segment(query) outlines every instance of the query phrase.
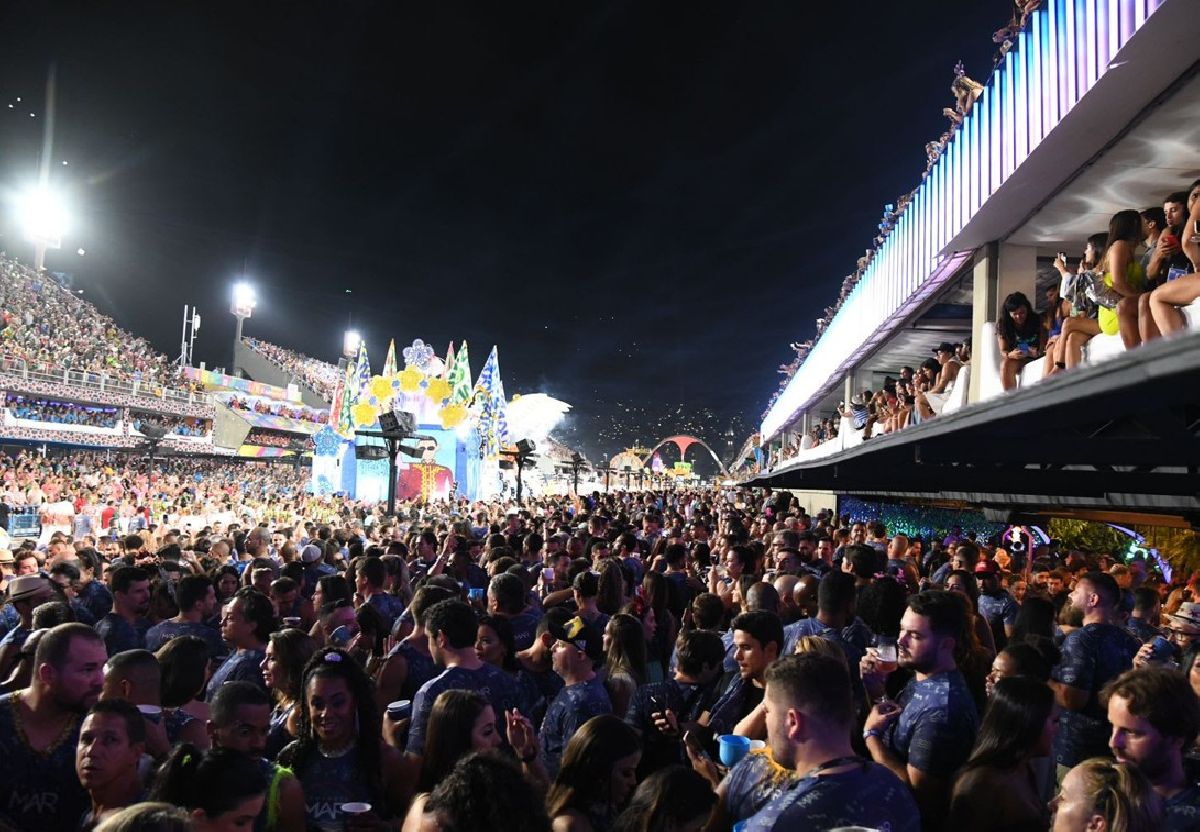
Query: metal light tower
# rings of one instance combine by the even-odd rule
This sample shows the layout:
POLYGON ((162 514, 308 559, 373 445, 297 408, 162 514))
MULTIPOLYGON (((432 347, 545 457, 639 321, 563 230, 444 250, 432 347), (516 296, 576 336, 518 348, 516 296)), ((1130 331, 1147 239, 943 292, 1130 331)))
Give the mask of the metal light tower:
POLYGON ((245 282, 237 282, 233 287, 231 310, 237 321, 235 333, 233 354, 231 364, 231 375, 237 376, 239 368, 237 364, 237 352, 241 341, 244 321, 252 316, 253 311, 257 304, 256 294, 252 286, 245 282))

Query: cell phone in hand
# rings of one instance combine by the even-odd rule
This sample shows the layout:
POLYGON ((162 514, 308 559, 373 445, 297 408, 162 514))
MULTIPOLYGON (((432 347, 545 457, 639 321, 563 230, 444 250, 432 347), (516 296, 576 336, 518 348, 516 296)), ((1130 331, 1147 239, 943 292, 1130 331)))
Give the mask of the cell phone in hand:
POLYGON ((711 763, 711 758, 696 735, 693 731, 688 731, 684 736, 684 742, 691 755, 711 763))

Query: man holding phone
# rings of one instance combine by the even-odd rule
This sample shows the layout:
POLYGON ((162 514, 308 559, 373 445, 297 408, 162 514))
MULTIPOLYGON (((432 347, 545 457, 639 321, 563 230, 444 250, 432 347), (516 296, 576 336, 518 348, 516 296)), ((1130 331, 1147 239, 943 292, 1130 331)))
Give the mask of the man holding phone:
POLYGON ((677 643, 675 672, 671 679, 638 687, 632 699, 624 721, 640 732, 643 739, 643 751, 639 771, 639 779, 666 766, 683 762, 679 739, 712 705, 717 695, 717 683, 721 676, 725 649, 719 635, 712 631, 694 630, 681 634, 677 643))

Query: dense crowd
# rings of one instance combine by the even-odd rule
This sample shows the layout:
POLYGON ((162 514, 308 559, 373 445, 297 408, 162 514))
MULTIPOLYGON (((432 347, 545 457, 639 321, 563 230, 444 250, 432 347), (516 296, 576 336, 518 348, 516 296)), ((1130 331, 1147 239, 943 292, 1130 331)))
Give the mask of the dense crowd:
POLYGON ((332 401, 337 385, 342 378, 337 366, 279 346, 258 339, 246 338, 244 342, 246 346, 254 350, 269 360, 291 376, 307 386, 327 401, 332 401))
POLYGON ((329 418, 328 412, 306 407, 301 405, 291 405, 284 402, 273 401, 259 398, 249 398, 232 395, 224 400, 227 405, 235 409, 259 414, 280 416, 299 421, 304 421, 316 424, 325 424, 329 418))
POLYGON ((120 412, 117 408, 88 406, 72 402, 63 402, 32 398, 9 394, 6 398, 5 405, 15 418, 51 423, 108 428, 116 427, 120 419, 120 412))
POLYGON ((114 321, 47 275, 39 275, 30 268, 0 255, 0 353, 24 362, 29 368, 45 372, 77 371, 98 376, 103 374, 111 378, 170 386, 176 386, 176 368, 147 342, 117 327, 114 321))
MULTIPOLYGON (((1200 789, 1190 764, 1200 721, 1200 610, 1191 585, 1171 587, 1144 562, 1045 546, 1033 552, 959 534, 918 539, 823 512, 811 517, 788 495, 731 490, 541 498, 520 509, 503 503, 402 506, 396 518, 348 501, 316 503, 298 494, 276 501, 280 481, 259 491, 218 463, 194 472, 105 468, 97 458, 52 462, 24 457, 3 470, 14 491, 68 503, 73 493, 144 505, 157 494, 229 507, 197 527, 149 511, 115 537, 71 529, 0 556, 7 583, 0 661, 0 780, 10 788, 0 819, 14 829, 546 830, 869 829, 1191 829, 1200 826, 1200 789)), ((263 485, 288 471, 264 468, 263 485)))
POLYGON ((1126 350, 1182 329, 1186 323, 1180 310, 1200 297, 1200 180, 1194 181, 1189 188, 1166 195, 1160 207, 1121 210, 1111 218, 1107 232, 1088 237, 1081 255, 1073 267, 1064 251, 1053 262, 1062 279, 1059 286, 1048 288, 1044 314, 1036 316, 1028 299, 1020 292, 1007 297, 998 330, 999 345, 1003 361, 1002 376, 1006 390, 1015 388, 1018 370, 1029 362, 1045 355, 1045 375, 1052 375, 1080 364, 1085 344, 1098 335, 1119 335, 1126 350))
POLYGON ((306 440, 306 438, 298 435, 291 435, 256 429, 250 431, 243 444, 282 448, 290 448, 293 440, 306 440))

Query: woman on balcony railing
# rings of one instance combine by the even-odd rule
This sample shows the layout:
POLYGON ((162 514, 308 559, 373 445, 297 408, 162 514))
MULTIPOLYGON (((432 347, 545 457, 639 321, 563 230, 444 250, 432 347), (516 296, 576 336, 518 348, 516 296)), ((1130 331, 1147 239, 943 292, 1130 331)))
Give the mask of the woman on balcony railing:
POLYGON ((1055 370, 1074 368, 1082 361, 1082 347, 1098 334, 1115 335, 1130 323, 1136 332, 1137 299, 1146 281, 1140 263, 1133 255, 1141 234, 1141 217, 1137 210, 1128 209, 1115 214, 1110 223, 1104 259, 1103 285, 1122 297, 1121 301, 1113 308, 1099 304, 1096 319, 1076 315, 1064 322, 1061 339, 1062 351, 1055 363, 1055 370), (1127 314, 1132 306, 1132 318, 1127 314))
POLYGON ((1041 356, 1044 350, 1042 325, 1027 297, 1022 292, 1014 292, 1004 300, 1003 313, 997 329, 997 334, 1001 356, 1001 377, 1003 389, 1008 391, 1016 388, 1018 375, 1023 366, 1041 356))

